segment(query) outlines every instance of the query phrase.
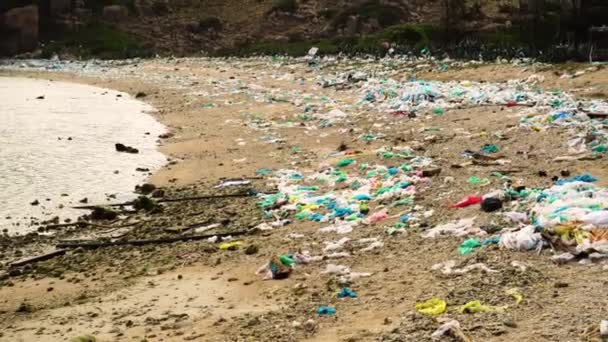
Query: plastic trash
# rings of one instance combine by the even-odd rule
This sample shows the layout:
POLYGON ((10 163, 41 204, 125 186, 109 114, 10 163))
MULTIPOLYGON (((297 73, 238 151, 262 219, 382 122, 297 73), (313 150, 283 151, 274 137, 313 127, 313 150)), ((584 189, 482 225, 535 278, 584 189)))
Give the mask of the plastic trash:
POLYGON ((523 300, 523 295, 520 293, 518 288, 513 288, 508 290, 507 289, 506 293, 514 298, 515 300, 516 305, 519 305, 523 300))
POLYGON ((425 302, 416 304, 415 308, 419 312, 423 314, 430 315, 439 315, 445 312, 447 307, 447 303, 445 301, 438 298, 431 298, 425 302))
POLYGON ((356 161, 352 159, 342 159, 338 161, 336 165, 338 167, 345 167, 350 165, 354 163, 356 161))
POLYGON ((519 251, 523 251, 538 250, 542 249, 543 244, 541 234, 535 232, 535 226, 527 226, 516 232, 511 232, 503 233, 500 238, 499 245, 500 247, 512 250, 519 251))
POLYGON ((477 185, 484 186, 490 184, 490 180, 487 178, 481 178, 474 176, 473 176, 468 179, 468 183, 472 185, 477 185))
POLYGON ((287 278, 290 274, 292 272, 295 261, 287 256, 275 256, 267 263, 261 267, 256 271, 256 274, 265 274, 264 279, 265 280, 273 279, 278 280, 287 278))
POLYGON ((379 241, 374 241, 368 246, 360 250, 363 252, 366 252, 371 251, 375 249, 379 249, 383 247, 384 245, 385 244, 379 241))
POLYGON ((528 216, 526 213, 512 212, 505 212, 501 214, 508 218, 514 222, 519 223, 527 223, 528 221, 528 216))
POLYGON ((357 298, 357 293, 352 290, 348 288, 342 288, 338 294, 337 295, 338 298, 347 298, 345 297, 353 298, 357 298))
POLYGON ((464 313, 476 313, 489 312, 500 311, 504 309, 504 308, 499 307, 482 305, 480 301, 478 300, 474 300, 476 301, 471 301, 459 307, 459 312, 464 313))
POLYGON ((350 273, 350 268, 346 266, 342 265, 328 264, 327 266, 326 264, 326 269, 321 273, 328 274, 336 274, 340 275, 348 273, 350 273))
POLYGON ((483 236, 488 234, 480 228, 474 225, 475 218, 473 217, 450 222, 442 225, 437 226, 429 230, 422 234, 423 237, 428 238, 436 238, 440 236, 449 235, 459 237, 463 237, 468 235, 483 236))
POLYGON ((487 154, 496 153, 500 151, 500 149, 497 145, 491 144, 488 144, 484 145, 481 151, 482 154, 487 154))
POLYGON ((229 187, 245 185, 247 185, 251 184, 251 181, 249 180, 230 180, 222 182, 220 184, 214 187, 215 188, 221 189, 229 187))
POLYGON ((367 224, 374 224, 386 219, 387 217, 388 219, 388 215, 386 211, 380 211, 371 215, 366 221, 367 224))
POLYGON ((490 198, 484 198, 481 204, 481 209, 485 212, 493 212, 501 209, 502 207, 502 202, 500 199, 496 198, 488 197, 490 198))
POLYGON ((337 311, 336 308, 331 307, 327 306, 322 306, 317 309, 317 315, 320 316, 327 316, 336 314, 337 311))
POLYGON ((582 217, 581 221, 587 224, 593 225, 599 227, 608 227, 608 210, 600 210, 602 211, 597 211, 589 213, 582 217))
POLYGON ((468 339, 460 337, 464 335, 461 329, 460 323, 457 321, 452 319, 444 323, 439 327, 430 335, 433 340, 440 340, 451 335, 451 336, 458 337, 458 341, 467 341, 468 339))
POLYGON ((451 208, 464 208, 473 205, 481 203, 483 199, 482 198, 481 196, 475 196, 471 195, 466 197, 459 202, 451 206, 451 208))
POLYGON ((481 246, 481 242, 477 239, 470 239, 466 240, 460 245, 458 249, 460 254, 463 255, 467 255, 471 253, 477 248, 481 246))
POLYGON ((608 337, 608 320, 601 320, 600 323, 599 328, 600 332, 600 336, 604 338, 608 337))
POLYGON ((334 251, 342 248, 345 243, 349 241, 350 241, 350 239, 346 237, 343 238, 337 241, 331 242, 326 242, 326 246, 324 249, 324 251, 334 251))
POLYGON ((585 174, 577 176, 567 179, 562 179, 557 181, 555 185, 563 185, 568 183, 577 182, 581 182, 592 183, 597 181, 598 179, 588 174, 585 174))
POLYGON ((219 249, 224 251, 229 250, 235 250, 239 248, 243 243, 239 241, 236 241, 232 242, 224 243, 220 244, 219 249))

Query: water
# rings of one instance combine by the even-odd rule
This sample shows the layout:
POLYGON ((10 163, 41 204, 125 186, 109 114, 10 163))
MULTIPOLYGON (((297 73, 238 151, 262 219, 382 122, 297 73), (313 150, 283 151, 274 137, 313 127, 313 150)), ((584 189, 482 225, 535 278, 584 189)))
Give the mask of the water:
POLYGON ((163 126, 147 113, 154 109, 124 93, 85 85, 20 78, 0 77, 0 229, 8 229, 9 233, 23 233, 37 228, 28 226, 32 219, 47 220, 55 216, 73 219, 86 212, 70 209, 82 198, 88 198, 90 204, 109 203, 108 195, 116 195, 112 202, 126 201, 134 197, 133 188, 145 180, 146 174, 134 170, 138 168, 148 168, 153 171, 161 167, 167 159, 157 149, 157 137, 165 131, 163 126), (139 154, 117 153, 114 144, 119 142, 139 149, 139 154), (37 206, 30 205, 35 200, 41 203, 37 206), (42 95, 45 99, 35 99, 42 95))

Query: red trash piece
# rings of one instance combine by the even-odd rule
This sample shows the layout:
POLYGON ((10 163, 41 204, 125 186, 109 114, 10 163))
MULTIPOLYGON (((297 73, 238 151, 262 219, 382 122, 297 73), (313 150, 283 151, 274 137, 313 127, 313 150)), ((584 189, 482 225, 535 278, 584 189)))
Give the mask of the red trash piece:
POLYGON ((518 106, 518 103, 513 101, 511 101, 507 103, 507 107, 514 107, 518 106))
POLYGON ((468 206, 481 203, 483 199, 481 196, 473 196, 471 195, 464 198, 464 199, 457 203, 449 207, 454 208, 461 208, 468 207, 468 206))

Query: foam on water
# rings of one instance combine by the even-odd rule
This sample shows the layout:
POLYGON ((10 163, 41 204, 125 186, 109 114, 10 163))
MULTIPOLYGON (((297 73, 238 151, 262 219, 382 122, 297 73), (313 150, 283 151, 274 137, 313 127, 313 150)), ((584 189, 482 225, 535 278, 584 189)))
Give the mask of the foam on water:
POLYGON ((125 93, 84 85, 33 79, 0 77, 0 228, 7 228, 10 233, 22 233, 36 228, 26 227, 33 216, 43 221, 58 215, 61 219, 74 218, 84 213, 69 208, 85 197, 92 203, 108 203, 107 194, 117 195, 112 201, 123 201, 134 197, 133 187, 145 180, 146 174, 134 170, 139 167, 156 170, 164 164, 166 159, 157 149, 157 137, 165 131, 164 127, 147 113, 155 109, 125 93), (116 153, 114 145, 119 142, 139 149, 139 154, 116 153), (37 199, 41 204, 35 207, 29 204, 37 199))

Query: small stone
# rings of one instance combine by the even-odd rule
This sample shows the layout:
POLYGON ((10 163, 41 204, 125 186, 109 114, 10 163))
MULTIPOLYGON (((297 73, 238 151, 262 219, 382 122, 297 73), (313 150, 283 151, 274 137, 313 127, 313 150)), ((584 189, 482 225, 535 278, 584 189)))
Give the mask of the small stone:
POLYGON ((564 282, 556 282, 555 284, 554 282, 554 287, 557 288, 565 288, 569 286, 569 284, 564 282))
POLYGON ((505 327, 513 328, 517 328, 517 323, 511 320, 505 320, 504 322, 503 320, 503 325, 507 326, 505 327))
POLYGON ((256 245, 253 244, 248 246, 247 247, 244 252, 246 255, 250 255, 257 254, 259 250, 259 247, 256 245))
POLYGON ((422 176, 425 177, 432 177, 437 176, 441 173, 442 169, 440 168, 434 168, 436 169, 424 170, 423 169, 422 176))
POLYGON ((308 332, 314 332, 316 329, 316 322, 312 319, 308 319, 303 325, 304 329, 308 332))

